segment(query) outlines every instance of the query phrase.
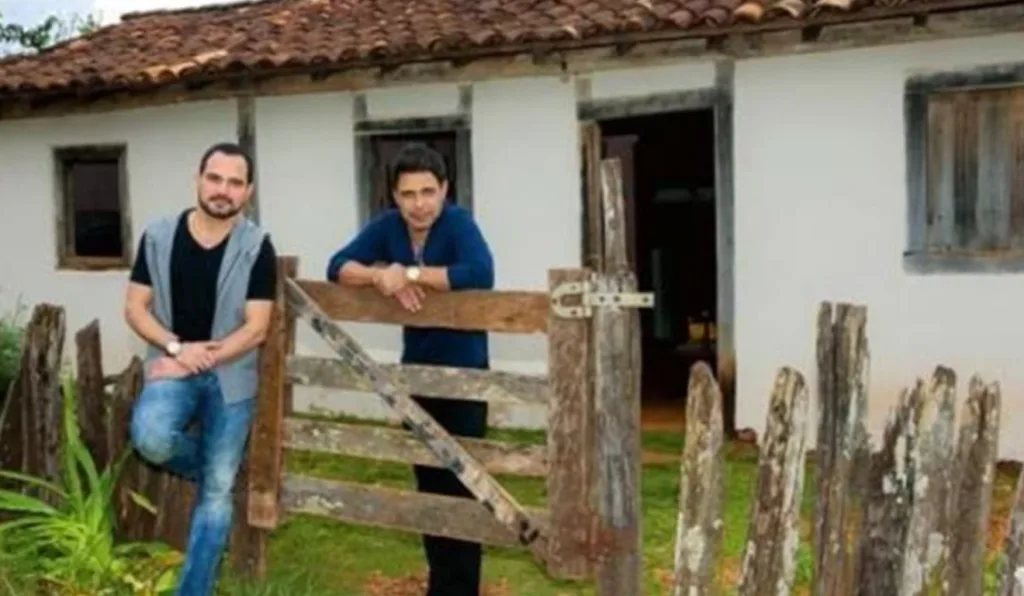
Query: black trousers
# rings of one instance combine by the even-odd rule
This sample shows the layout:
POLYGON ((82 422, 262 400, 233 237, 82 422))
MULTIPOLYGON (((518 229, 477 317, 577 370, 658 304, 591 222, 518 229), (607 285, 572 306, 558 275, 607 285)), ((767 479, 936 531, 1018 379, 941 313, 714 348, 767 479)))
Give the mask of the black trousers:
MULTIPOLYGON (((476 543, 436 536, 424 535, 423 540, 429 571, 427 596, 479 596, 481 583, 482 545, 476 543)), ((458 399, 432 398, 416 396, 415 400, 444 428, 453 435, 477 438, 483 438, 486 432, 488 408, 486 403, 458 399)), ((414 466, 418 492, 474 498, 455 474, 446 469, 423 466, 414 466)))

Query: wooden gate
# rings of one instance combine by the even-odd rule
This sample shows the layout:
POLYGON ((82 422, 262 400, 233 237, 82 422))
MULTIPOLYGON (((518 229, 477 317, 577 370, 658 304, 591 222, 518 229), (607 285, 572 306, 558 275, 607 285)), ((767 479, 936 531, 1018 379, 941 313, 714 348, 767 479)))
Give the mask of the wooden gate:
MULTIPOLYGON (((288 511, 322 515, 348 522, 528 549, 551 576, 566 579, 601 578, 602 570, 620 568, 622 557, 634 562, 625 569, 636 581, 612 578, 601 594, 639 595, 639 402, 633 326, 632 307, 650 305, 650 296, 633 294, 630 275, 597 275, 586 269, 549 270, 549 291, 468 291, 430 294, 421 311, 412 315, 370 289, 343 288, 333 283, 296 279, 297 259, 284 256, 271 332, 262 351, 259 410, 250 450, 247 517, 262 541, 288 511), (546 376, 461 368, 377 363, 339 324, 339 320, 518 334, 547 334, 548 372, 546 376), (288 474, 282 465, 285 448, 447 468, 458 476, 476 500, 413 492, 288 474), (480 400, 496 404, 541 405, 547 408, 546 446, 518 445, 487 440, 452 437, 409 396, 413 395, 480 400), (411 431, 296 417, 290 402, 293 384, 375 392, 411 431), (496 473, 546 477, 548 506, 542 511, 521 506, 491 475, 496 473), (295 355, 295 319, 303 319, 334 352, 336 359, 295 355)), ((262 560, 264 547, 247 549, 262 560)))

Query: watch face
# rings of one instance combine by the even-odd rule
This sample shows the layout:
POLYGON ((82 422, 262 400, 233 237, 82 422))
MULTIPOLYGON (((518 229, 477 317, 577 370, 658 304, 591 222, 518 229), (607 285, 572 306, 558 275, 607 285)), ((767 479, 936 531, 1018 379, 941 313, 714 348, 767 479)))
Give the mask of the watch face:
POLYGON ((177 356, 181 349, 181 344, 176 341, 171 341, 166 345, 166 350, 169 354, 173 356, 177 356))

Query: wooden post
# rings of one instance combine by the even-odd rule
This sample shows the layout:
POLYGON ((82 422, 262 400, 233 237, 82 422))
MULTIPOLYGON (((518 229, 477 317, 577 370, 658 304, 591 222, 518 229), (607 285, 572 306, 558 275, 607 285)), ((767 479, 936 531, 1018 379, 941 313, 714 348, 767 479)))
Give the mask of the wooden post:
POLYGON ((89 450, 98 469, 102 470, 111 460, 106 437, 108 406, 103 384, 102 353, 99 321, 95 319, 75 334, 77 369, 76 384, 77 417, 83 442, 89 450))
POLYGON ((249 452, 238 479, 238 509, 232 541, 232 554, 236 569, 247 577, 263 578, 266 572, 266 546, 268 531, 276 527, 281 519, 280 500, 283 460, 283 437, 285 410, 291 386, 287 379, 287 361, 289 353, 294 347, 294 316, 285 297, 285 285, 297 275, 298 264, 296 256, 278 257, 276 296, 268 336, 260 350, 260 379, 257 401, 256 419, 249 444, 249 452))
POLYGON ((290 392, 291 385, 287 380, 287 361, 290 349, 294 347, 295 320, 286 300, 284 288, 287 280, 296 278, 298 266, 297 257, 285 257, 278 258, 276 295, 269 333, 260 353, 260 378, 257 406, 257 416, 249 446, 248 507, 248 523, 254 527, 269 530, 276 528, 280 520, 280 486, 283 457, 283 429, 286 401, 286 393, 290 392))
POLYGON ((837 306, 834 321, 831 303, 823 303, 819 312, 817 345, 819 389, 819 420, 817 440, 817 501, 815 507, 814 532, 815 560, 813 590, 814 596, 829 596, 846 592, 856 575, 854 551, 846 544, 851 528, 856 521, 854 508, 858 501, 859 479, 867 469, 867 439, 864 422, 866 413, 868 374, 868 343, 865 335, 866 311, 864 307, 842 304, 837 306))
POLYGON ((673 596, 716 593, 717 560, 721 544, 723 523, 721 515, 723 491, 723 423, 721 394, 713 373, 705 362, 699 361, 691 367, 687 400, 685 444, 682 457, 678 523, 675 544, 673 596))
POLYGON ((997 383, 986 384, 976 375, 970 381, 968 398, 962 407, 956 463, 956 479, 950 531, 950 546, 949 561, 946 567, 945 582, 949 596, 968 596, 982 593, 988 523, 991 510, 991 501, 997 451, 1001 401, 1000 388, 997 383))
POLYGON ((914 457, 912 469, 913 479, 912 506, 909 513, 902 566, 902 583, 899 594, 906 596, 931 593, 935 590, 943 591, 940 584, 941 576, 937 572, 947 555, 948 532, 947 511, 950 496, 953 453, 953 439, 955 432, 955 372, 940 366, 935 372, 930 385, 926 389, 920 383, 917 391, 921 397, 919 420, 915 424, 917 431, 912 451, 914 457))
POLYGON ((1014 506, 1011 515, 1011 525, 1004 539, 1003 548, 1003 558, 999 572, 999 581, 998 596, 1024 596, 1024 566, 1024 472, 1018 474, 1015 492, 1014 506))
POLYGON ((739 595, 744 596, 787 594, 791 593, 796 567, 796 553, 799 540, 800 506, 802 495, 805 460, 805 438, 808 419, 808 392, 803 376, 794 370, 784 366, 777 374, 769 408, 764 444, 760 453, 757 490, 747 536, 739 595))
MULTIPOLYGON (((597 494, 598 526, 596 541, 598 595, 606 596, 639 596, 642 592, 642 554, 640 477, 641 471, 640 414, 640 357, 638 312, 633 308, 602 306, 593 310, 594 373, 595 385, 595 421, 597 448, 597 494)), ((603 161, 601 166, 603 207, 605 272, 597 277, 593 289, 596 293, 636 293, 636 279, 628 265, 620 164, 615 159, 603 161)))
MULTIPOLYGON (((594 522, 592 497, 594 460, 593 399, 589 356, 590 321, 557 317, 552 311, 548 325, 548 375, 551 397, 548 407, 547 441, 549 468, 547 491, 550 514, 550 532, 548 572, 553 577, 569 579, 583 579, 590 576, 590 540, 594 522)), ((589 273, 584 270, 550 270, 549 287, 552 291, 563 283, 588 281, 589 273)))
POLYGON ((881 450, 874 457, 868 482, 864 530, 861 535, 859 547, 861 563, 859 571, 858 592, 859 596, 890 596, 899 594, 903 568, 904 551, 914 498, 912 481, 915 476, 916 463, 919 459, 916 432, 921 410, 923 383, 919 382, 912 392, 905 390, 900 394, 898 403, 891 413, 883 434, 881 450))

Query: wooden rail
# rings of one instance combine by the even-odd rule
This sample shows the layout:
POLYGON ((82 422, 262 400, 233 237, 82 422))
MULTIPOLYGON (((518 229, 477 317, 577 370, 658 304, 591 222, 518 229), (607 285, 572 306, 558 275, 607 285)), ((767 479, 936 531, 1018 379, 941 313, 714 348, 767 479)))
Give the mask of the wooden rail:
MULTIPOLYGON (((408 392, 414 395, 454 398, 478 401, 541 404, 548 404, 550 400, 550 391, 547 378, 540 376, 498 371, 423 365, 380 364, 381 368, 408 392)), ((291 356, 288 360, 288 378, 291 383, 348 390, 373 391, 372 385, 354 370, 336 359, 304 356, 291 356)))
POLYGON ((383 300, 374 289, 339 288, 336 284, 310 280, 297 280, 298 285, 319 307, 329 319, 340 321, 381 323, 417 327, 431 327, 463 330, 523 334, 546 333, 549 310, 549 296, 543 292, 499 291, 481 291, 477 290, 446 293, 431 293, 420 312, 411 313, 402 308, 394 301, 383 300))
MULTIPOLYGON (((292 449, 418 465, 440 467, 440 463, 421 442, 409 432, 381 426, 342 424, 327 421, 290 418, 284 422, 285 447, 292 449)), ((545 477, 549 471, 546 446, 514 445, 502 442, 466 438, 458 440, 490 473, 536 477, 545 477)))

